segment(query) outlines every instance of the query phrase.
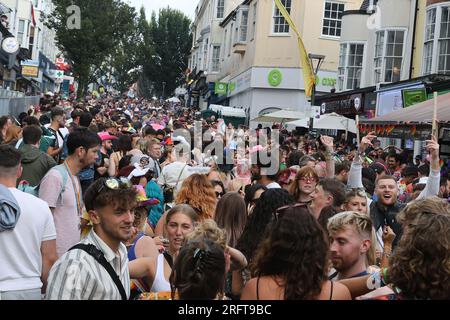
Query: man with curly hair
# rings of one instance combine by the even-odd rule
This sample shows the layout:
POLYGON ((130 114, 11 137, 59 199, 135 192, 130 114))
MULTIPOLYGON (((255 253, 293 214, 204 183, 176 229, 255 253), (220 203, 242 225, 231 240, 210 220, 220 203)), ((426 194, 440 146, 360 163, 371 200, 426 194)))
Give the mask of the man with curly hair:
MULTIPOLYGON (((388 274, 388 280, 392 283, 396 298, 411 299, 426 299, 441 300, 450 298, 450 204, 437 197, 433 197, 418 201, 409 205, 399 214, 398 219, 403 227, 404 233, 391 259, 388 274)), ((392 294, 389 299, 395 298, 392 294)))
POLYGON ((93 228, 86 238, 79 243, 83 245, 93 245, 97 253, 103 257, 113 270, 117 278, 123 286, 121 290, 118 284, 103 265, 91 254, 79 248, 72 248, 61 257, 54 265, 50 271, 46 299, 51 300, 118 300, 130 297, 130 275, 128 264, 127 249, 123 243, 131 237, 133 231, 134 211, 136 204, 136 191, 131 184, 114 178, 107 179, 101 178, 89 187, 85 196, 85 203, 93 228))

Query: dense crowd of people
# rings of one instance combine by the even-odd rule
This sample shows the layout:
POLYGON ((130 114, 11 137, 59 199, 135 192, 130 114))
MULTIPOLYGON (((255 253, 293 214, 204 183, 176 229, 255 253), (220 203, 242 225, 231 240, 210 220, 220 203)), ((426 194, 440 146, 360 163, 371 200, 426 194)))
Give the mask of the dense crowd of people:
POLYGON ((105 94, 98 97, 90 96, 80 100, 63 99, 58 96, 45 96, 40 103, 18 117, 2 116, 0 120, 0 299, 65 300, 192 299, 271 300, 298 299, 319 300, 374 299, 450 299, 450 181, 446 165, 442 166, 436 136, 426 141, 426 155, 413 159, 407 152, 391 146, 384 148, 373 132, 353 143, 344 137, 316 136, 295 130, 289 131, 280 124, 252 129, 242 125, 234 126, 215 116, 203 118, 201 112, 178 104, 105 94))

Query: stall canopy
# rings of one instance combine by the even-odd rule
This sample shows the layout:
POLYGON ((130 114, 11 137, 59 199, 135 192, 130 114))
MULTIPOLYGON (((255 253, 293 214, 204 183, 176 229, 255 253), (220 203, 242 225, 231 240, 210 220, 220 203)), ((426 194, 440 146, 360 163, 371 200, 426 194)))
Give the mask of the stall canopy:
MULTIPOLYGON (((375 118, 361 120, 361 123, 372 124, 376 123, 380 124, 384 123, 388 124, 414 123, 423 124, 430 124, 432 123, 434 108, 434 98, 421 103, 375 118)), ((437 113, 437 120, 442 123, 450 122, 450 93, 438 96, 437 113)))
MULTIPOLYGON (((344 130, 354 133, 357 131, 355 120, 339 115, 335 113, 326 114, 321 116, 320 119, 314 119, 313 128, 315 129, 344 130)), ((302 127, 309 127, 309 118, 299 120, 286 123, 291 126, 302 127)))
POLYGON ((252 121, 259 122, 283 122, 292 120, 296 120, 300 119, 305 118, 305 113, 299 111, 285 110, 279 110, 274 112, 263 115, 261 115, 256 118, 252 119, 252 121))

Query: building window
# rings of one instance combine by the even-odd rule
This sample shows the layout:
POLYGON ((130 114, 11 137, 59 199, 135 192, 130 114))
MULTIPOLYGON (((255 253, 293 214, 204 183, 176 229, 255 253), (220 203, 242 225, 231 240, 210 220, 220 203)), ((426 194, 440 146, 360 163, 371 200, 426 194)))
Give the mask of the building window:
POLYGON ((377 34, 375 49, 374 67, 375 73, 375 83, 388 83, 401 81, 401 69, 403 58, 403 54, 405 31, 399 30, 384 30, 382 31, 378 31, 377 34))
POLYGON ((350 44, 341 44, 340 51, 339 61, 338 78, 338 86, 340 91, 345 90, 351 90, 359 88, 360 86, 364 52, 364 44, 348 43, 350 44))
POLYGON ((23 41, 25 30, 25 20, 19 20, 18 32, 17 35, 18 41, 21 47, 22 47, 23 41))
POLYGON ((32 59, 34 43, 35 33, 35 28, 34 26, 30 26, 29 46, 29 48, 28 58, 31 59, 32 59))
POLYGON ((381 80, 382 68, 383 53, 384 43, 384 31, 379 31, 381 32, 377 32, 376 36, 375 55, 374 63, 375 79, 375 83, 379 83, 383 81, 381 80))
POLYGON ((338 90, 340 91, 344 90, 345 76, 346 58, 347 57, 346 52, 347 48, 347 44, 341 44, 340 47, 339 59, 338 76, 338 90))
POLYGON ((450 7, 443 7, 442 10, 440 27, 439 38, 439 47, 438 70, 437 68, 438 73, 446 74, 450 73, 450 7))
POLYGON ((450 6, 448 2, 444 4, 435 6, 427 10, 426 21, 424 47, 423 62, 422 74, 425 75, 436 73, 450 75, 450 6))
POLYGON ((386 58, 385 59, 385 82, 396 82, 400 81, 401 75, 401 69, 403 56, 404 36, 404 31, 388 31, 387 34, 386 58))
POLYGON ((256 2, 253 6, 253 14, 252 27, 251 40, 253 40, 255 36, 256 31, 256 27, 257 11, 257 4, 256 2))
POLYGON ((224 14, 224 4, 225 0, 217 0, 217 5, 216 18, 221 19, 223 18, 224 14))
POLYGON ((213 46, 212 63, 212 72, 219 72, 220 70, 220 51, 221 47, 219 45, 215 45, 213 46))
POLYGON ((434 43, 434 39, 436 20, 436 8, 427 11, 426 28, 425 36, 424 53, 424 74, 427 75, 431 73, 432 69, 433 47, 434 43))
POLYGON ((247 39, 248 21, 248 8, 244 8, 246 9, 240 9, 236 15, 236 22, 234 38, 234 44, 239 43, 245 43, 247 39))
POLYGON ((243 10, 241 13, 240 28, 239 37, 239 41, 242 42, 246 42, 247 38, 248 22, 248 12, 247 10, 243 10))
MULTIPOLYGON (((289 25, 282 15, 277 6, 275 5, 274 9, 273 22, 273 33, 289 33, 289 25)), ((292 12, 291 11, 291 0, 281 0, 281 2, 285 7, 288 13, 292 12)))
POLYGON ((349 44, 348 56, 347 65, 347 86, 346 86, 348 90, 356 89, 360 87, 361 75, 363 62, 364 46, 363 44, 349 44))
POLYGON ((323 24, 322 35, 326 36, 341 37, 342 15, 345 7, 346 6, 342 3, 331 1, 325 1, 325 6, 323 24))

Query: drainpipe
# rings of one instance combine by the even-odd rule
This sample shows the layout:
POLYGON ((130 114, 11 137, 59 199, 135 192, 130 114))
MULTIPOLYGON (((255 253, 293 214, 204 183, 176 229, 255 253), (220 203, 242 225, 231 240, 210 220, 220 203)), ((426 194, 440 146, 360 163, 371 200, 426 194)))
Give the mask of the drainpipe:
POLYGON ((412 48, 411 53, 410 70, 409 79, 412 79, 413 71, 413 65, 414 59, 413 61, 415 49, 415 39, 417 26, 417 22, 419 7, 419 0, 415 0, 415 4, 414 21, 413 31, 412 38, 412 48))

